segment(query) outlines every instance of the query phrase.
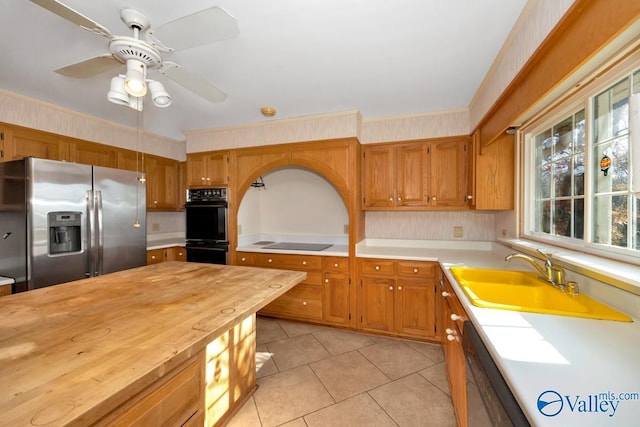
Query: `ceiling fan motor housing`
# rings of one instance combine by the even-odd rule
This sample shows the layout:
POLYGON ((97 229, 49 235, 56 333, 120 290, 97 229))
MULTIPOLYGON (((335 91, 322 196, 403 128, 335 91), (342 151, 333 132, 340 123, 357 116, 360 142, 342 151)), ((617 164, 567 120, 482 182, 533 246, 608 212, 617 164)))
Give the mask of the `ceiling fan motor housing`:
POLYGON ((130 37, 122 36, 114 36, 109 43, 110 52, 118 59, 124 63, 131 59, 134 59, 142 62, 149 68, 158 68, 162 61, 161 55, 157 50, 147 43, 141 40, 130 37))

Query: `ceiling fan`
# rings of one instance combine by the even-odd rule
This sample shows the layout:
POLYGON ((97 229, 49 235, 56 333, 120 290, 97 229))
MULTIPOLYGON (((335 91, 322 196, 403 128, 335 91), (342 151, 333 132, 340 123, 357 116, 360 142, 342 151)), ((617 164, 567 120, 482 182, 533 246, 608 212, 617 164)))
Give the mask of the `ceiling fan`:
POLYGON ((175 20, 152 29, 150 21, 142 12, 134 9, 122 9, 120 13, 121 19, 134 32, 132 37, 114 35, 106 28, 57 0, 30 0, 36 4, 88 31, 108 39, 109 54, 104 54, 57 69, 55 72, 71 78, 87 78, 111 70, 115 70, 126 64, 126 75, 119 75, 113 78, 108 96, 110 101, 129 106, 140 111, 142 107, 142 98, 146 94, 148 86, 156 105, 164 108, 171 103, 170 97, 159 82, 146 78, 146 71, 150 69, 156 70, 178 84, 211 102, 222 102, 227 98, 226 94, 201 77, 189 72, 174 62, 163 60, 162 54, 202 45, 237 36, 239 32, 237 21, 222 8, 215 6, 175 20))

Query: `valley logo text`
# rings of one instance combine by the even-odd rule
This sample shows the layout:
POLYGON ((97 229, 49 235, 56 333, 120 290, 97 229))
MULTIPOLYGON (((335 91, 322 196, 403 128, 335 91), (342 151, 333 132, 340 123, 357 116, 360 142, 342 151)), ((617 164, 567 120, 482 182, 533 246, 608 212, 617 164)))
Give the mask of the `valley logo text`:
POLYGON ((611 417, 615 416, 621 402, 628 401, 640 401, 640 393, 627 392, 619 393, 615 393, 610 391, 593 394, 583 395, 578 394, 570 395, 564 395, 557 391, 553 390, 545 390, 537 397, 537 409, 543 415, 549 417, 554 417, 565 411, 582 414, 598 414, 607 415, 611 417))

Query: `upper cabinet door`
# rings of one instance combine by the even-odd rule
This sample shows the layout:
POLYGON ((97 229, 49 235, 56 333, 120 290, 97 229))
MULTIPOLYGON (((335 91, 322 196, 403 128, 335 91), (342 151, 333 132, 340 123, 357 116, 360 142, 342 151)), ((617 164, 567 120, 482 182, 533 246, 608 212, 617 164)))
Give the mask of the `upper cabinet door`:
POLYGON ((431 180, 431 206, 466 206, 467 158, 466 150, 468 137, 460 140, 442 142, 431 144, 430 152, 431 180))
POLYGON ((428 197, 429 193, 429 166, 428 145, 421 143, 416 144, 403 145, 396 148, 396 195, 395 206, 427 206, 429 203, 428 197))
POLYGON ((187 155, 187 185, 190 187, 202 187, 226 185, 227 183, 228 169, 227 165, 228 151, 219 151, 217 152, 211 152, 192 154, 187 155))
POLYGON ((69 160, 69 144, 60 136, 36 130, 16 127, 7 127, 4 131, 4 161, 17 160, 30 156, 38 158, 53 160, 69 160))
POLYGON ((394 147, 387 145, 384 146, 367 146, 363 147, 362 162, 363 208, 388 207, 394 207, 395 198, 394 147))

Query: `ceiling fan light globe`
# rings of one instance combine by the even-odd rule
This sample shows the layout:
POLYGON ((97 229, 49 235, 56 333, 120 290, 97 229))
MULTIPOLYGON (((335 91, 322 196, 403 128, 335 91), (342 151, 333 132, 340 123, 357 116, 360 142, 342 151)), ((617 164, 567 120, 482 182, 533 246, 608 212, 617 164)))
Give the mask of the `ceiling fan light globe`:
POLYGON ((110 88, 107 97, 110 102, 121 105, 129 105, 129 97, 124 88, 124 78, 117 76, 112 78, 110 88))
POLYGON ((141 61, 133 60, 129 60, 127 63, 127 70, 124 85, 125 90, 129 95, 137 97, 142 97, 146 95, 147 91, 147 87, 145 81, 145 75, 146 67, 141 61))
POLYGON ((148 87, 153 101, 156 106, 161 108, 165 108, 171 105, 172 102, 171 97, 164 87, 160 82, 152 80, 148 80, 148 87))

